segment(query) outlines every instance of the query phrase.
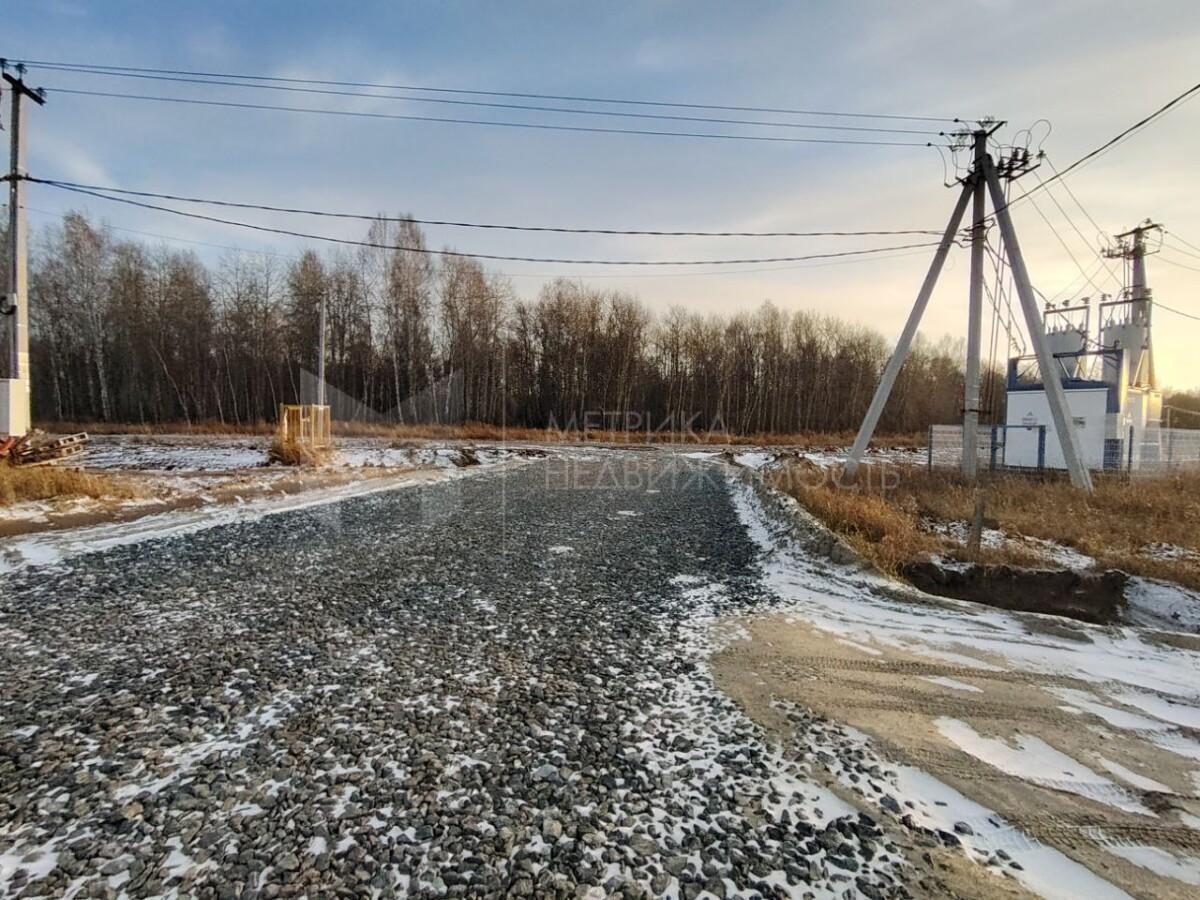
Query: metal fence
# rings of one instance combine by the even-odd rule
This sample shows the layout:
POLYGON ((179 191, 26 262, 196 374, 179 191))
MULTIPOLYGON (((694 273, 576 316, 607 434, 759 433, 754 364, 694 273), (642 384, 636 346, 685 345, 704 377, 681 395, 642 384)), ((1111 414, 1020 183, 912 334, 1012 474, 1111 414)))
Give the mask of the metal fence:
MULTIPOLYGON (((1200 430, 1167 428, 1154 424, 1140 430, 1120 423, 1114 416, 1106 428, 1102 454, 1091 453, 1089 463, 1094 470, 1128 474, 1132 476, 1151 475, 1185 469, 1200 469, 1200 430)), ((978 470, 1038 471, 1061 468, 1054 461, 1055 453, 1047 453, 1048 442, 1057 440, 1046 425, 1018 426, 980 425, 976 450, 978 470)), ((960 468, 964 451, 961 425, 936 425, 929 428, 926 461, 928 468, 960 468)))

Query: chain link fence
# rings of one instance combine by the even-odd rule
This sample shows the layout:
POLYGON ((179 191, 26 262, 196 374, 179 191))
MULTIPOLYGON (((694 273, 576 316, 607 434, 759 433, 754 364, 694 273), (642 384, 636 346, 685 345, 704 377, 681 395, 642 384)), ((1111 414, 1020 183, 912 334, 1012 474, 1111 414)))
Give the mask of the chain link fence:
MULTIPOLYGON (((1141 430, 1124 424, 1114 415, 1106 427, 1102 454, 1092 454, 1092 459, 1102 459, 1102 465, 1093 464, 1093 469, 1136 476, 1154 475, 1185 469, 1200 469, 1200 429, 1165 428, 1154 423, 1141 430)), ((1047 425, 980 425, 975 451, 978 470, 1040 471, 1061 466, 1047 462, 1047 443, 1058 440, 1047 425)), ((929 428, 926 461, 928 468, 961 468, 964 449, 961 425, 936 425, 929 428)))

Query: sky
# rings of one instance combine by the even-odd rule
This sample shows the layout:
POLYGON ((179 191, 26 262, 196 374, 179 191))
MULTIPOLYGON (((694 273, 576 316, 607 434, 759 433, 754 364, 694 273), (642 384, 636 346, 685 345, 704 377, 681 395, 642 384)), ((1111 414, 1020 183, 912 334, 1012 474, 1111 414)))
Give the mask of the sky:
MULTIPOLYGON (((1107 0, 839 2, 426 2, 353 4, 48 0, 6 10, 0 55, 15 58, 484 90, 888 114, 1003 119, 1002 142, 1029 128, 1050 162, 1016 186, 1025 190, 1100 145, 1199 80, 1200 5, 1191 0, 1159 0, 1138 5, 1107 0)), ((820 136, 821 131, 610 118, 148 82, 34 69, 27 81, 47 88, 48 103, 28 113, 28 169, 32 176, 267 204, 472 221, 667 230, 816 230, 943 229, 955 199, 942 155, 927 147, 851 146, 559 132, 176 105, 55 93, 70 88, 400 113, 656 129, 820 136)), ((495 262, 522 297, 534 297, 545 280, 562 274, 633 294, 655 312, 679 305, 706 314, 754 310, 767 300, 783 309, 829 313, 898 336, 933 252, 919 249, 851 262, 638 269, 495 262)), ((1181 107, 1064 180, 1103 232, 1122 232, 1148 217, 1167 226, 1167 245, 1147 265, 1156 300, 1200 317, 1200 209, 1195 154, 1200 141, 1200 99, 1181 107)), ((430 246, 507 255, 654 260, 778 257, 909 243, 924 238, 681 238, 528 234, 429 227, 430 246)), ((1101 237, 1061 184, 1012 209, 1032 281, 1045 297, 1095 296, 1119 286, 1096 257, 1101 237)), ((80 209, 117 227, 168 236, 214 263, 224 251, 183 240, 289 253, 316 244, 112 204, 31 184, 26 201, 34 227, 69 209, 80 209)), ((1159 309, 1155 310, 1155 362, 1163 387, 1200 388, 1200 321, 1159 309)), ((930 338, 965 335, 968 253, 954 249, 920 329, 930 338)), ((236 212, 229 217, 348 238, 363 237, 362 223, 236 212)), ((698 112, 702 115, 940 130, 940 123, 698 112)), ((895 135, 921 144, 937 135, 895 135)))

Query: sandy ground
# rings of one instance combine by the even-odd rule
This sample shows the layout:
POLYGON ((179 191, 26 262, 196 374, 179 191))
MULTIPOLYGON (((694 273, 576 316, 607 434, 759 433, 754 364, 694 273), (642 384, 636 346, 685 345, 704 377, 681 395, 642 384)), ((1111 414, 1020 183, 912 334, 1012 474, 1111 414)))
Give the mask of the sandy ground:
MULTIPOLYGON (((1200 801, 1195 770, 1200 762, 1154 743, 1180 730, 1093 692, 1091 681, 1011 670, 1006 661, 961 646, 957 651, 993 669, 944 662, 881 643, 854 645, 793 616, 777 615, 743 620, 744 636, 713 658, 716 681, 759 723, 777 732, 787 728, 778 701, 788 701, 865 733, 891 762, 917 767, 1000 815, 1027 835, 1056 848, 1135 897, 1195 898, 1200 878, 1188 883, 1153 871, 1144 864, 1159 855, 1156 868, 1185 877, 1200 875, 1186 860, 1200 853, 1200 801)), ((973 881, 981 870, 944 869, 945 880, 972 896, 996 896, 973 881)), ((1196 736, 1193 728, 1183 727, 1184 736, 1196 736)))

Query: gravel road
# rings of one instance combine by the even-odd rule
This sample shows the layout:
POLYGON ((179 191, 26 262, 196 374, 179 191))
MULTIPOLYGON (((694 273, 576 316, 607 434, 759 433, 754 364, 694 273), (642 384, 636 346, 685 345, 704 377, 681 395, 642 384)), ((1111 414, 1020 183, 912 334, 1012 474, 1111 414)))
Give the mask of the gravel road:
POLYGON ((713 686, 705 659, 712 616, 764 602, 753 545, 737 519, 721 468, 658 453, 535 462, 516 469, 375 495, 78 557, 52 571, 31 569, 0 578, 0 896, 562 896, 904 896, 905 863, 873 822, 813 783, 713 686))

